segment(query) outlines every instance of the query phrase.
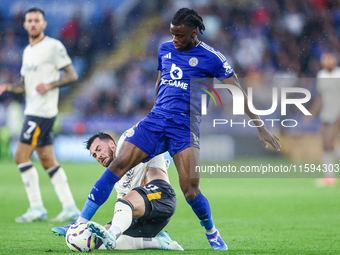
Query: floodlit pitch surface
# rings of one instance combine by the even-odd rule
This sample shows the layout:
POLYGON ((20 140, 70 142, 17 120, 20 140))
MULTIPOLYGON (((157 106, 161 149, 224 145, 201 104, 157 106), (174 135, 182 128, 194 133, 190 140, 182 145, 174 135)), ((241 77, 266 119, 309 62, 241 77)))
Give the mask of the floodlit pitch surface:
MULTIPOLYGON (((267 179, 234 179, 220 178, 209 179, 203 178, 200 183, 205 196, 209 199, 216 225, 229 248, 228 254, 340 254, 340 241, 339 237, 340 221, 340 186, 319 188, 314 187, 315 179, 267 179)), ((46 221, 32 224, 21 224, 15 223, 14 218, 24 213, 29 206, 20 175, 13 161, 0 161, 0 205, 1 209, 0 226, 0 254, 47 254, 58 254, 71 253, 64 242, 63 238, 52 235, 50 229, 60 224, 46 221)), ((179 187, 176 169, 172 166, 169 171, 170 178, 178 197, 178 204, 176 212, 166 229, 174 239, 184 246, 185 252, 171 252, 171 254, 208 254, 216 253, 211 250, 198 220, 185 201, 179 187)), ((102 167, 97 164, 89 164, 61 163, 67 173, 72 192, 80 209, 83 205, 90 190, 103 171, 102 167)), ((61 210, 61 206, 51 184, 39 163, 34 162, 38 169, 43 199, 50 218, 55 217, 61 210)), ((103 224, 111 220, 115 201, 115 194, 112 194, 108 201, 100 208, 93 220, 103 224)), ((234 160, 228 164, 238 165, 245 164, 285 162, 283 159, 253 158, 243 158, 234 160)), ((132 254, 161 254, 165 252, 153 250, 144 251, 117 251, 117 253, 132 254)), ((102 253, 106 251, 94 251, 94 253, 102 253)))

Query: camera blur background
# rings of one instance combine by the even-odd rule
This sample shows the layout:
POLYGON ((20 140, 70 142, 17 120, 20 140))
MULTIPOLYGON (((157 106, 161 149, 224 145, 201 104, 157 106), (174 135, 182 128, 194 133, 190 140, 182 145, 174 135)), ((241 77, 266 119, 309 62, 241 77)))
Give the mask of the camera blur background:
MULTIPOLYGON (((23 49, 29 43, 23 24, 25 11, 32 7, 40 7, 45 11, 47 23, 46 35, 60 39, 66 47, 80 78, 76 84, 61 89, 59 105, 60 112, 54 130, 56 156, 67 173, 68 181, 78 207, 82 208, 92 186, 104 170, 90 155, 82 143, 95 132, 106 131, 117 137, 144 117, 152 108, 154 101, 154 88, 157 77, 157 51, 161 43, 171 39, 169 24, 175 12, 182 7, 195 8, 203 18, 206 29, 200 39, 222 52, 236 72, 244 88, 253 87, 256 109, 270 109, 272 102, 272 87, 301 87, 311 91, 312 99, 304 105, 308 110, 316 97, 315 77, 321 68, 320 59, 322 52, 331 51, 339 58, 340 46, 340 1, 336 0, 164 0, 160 1, 116 0, 33 0, 29 1, 0 0, 0 83, 18 81, 23 49)), ((201 179, 200 186, 211 205, 216 226, 233 254, 339 254, 339 237, 340 219, 339 186, 316 188, 312 178, 283 178, 277 174, 271 178, 229 178, 224 175, 209 176, 220 178, 201 179)), ((210 102, 208 109, 215 113, 206 115, 211 124, 212 118, 228 119, 229 123, 214 129, 201 126, 201 160, 207 164, 241 166, 288 166, 294 163, 297 168, 313 163, 319 164, 322 153, 322 140, 319 132, 320 122, 317 116, 309 123, 303 123, 303 113, 295 106, 288 106, 288 116, 281 116, 280 107, 270 116, 264 118, 297 120, 298 124, 295 128, 285 128, 277 121, 273 127, 266 121, 267 128, 281 138, 282 149, 280 153, 264 149, 257 136, 256 128, 236 126, 230 127, 230 119, 242 121, 231 114, 231 96, 220 90, 224 108, 210 102)), ((13 159, 23 119, 24 96, 5 93, 0 98, 0 230, 0 254, 36 254, 44 251, 54 255, 69 252, 63 239, 50 234, 50 228, 69 223, 53 223, 46 221, 29 224, 16 224, 14 218, 26 211, 28 203, 19 172, 13 159)), ((184 247, 186 254, 209 254, 213 252, 196 217, 192 212, 180 190, 177 171, 173 165, 168 170, 171 183, 177 194, 178 203, 176 212, 165 229, 184 247)), ((38 161, 33 161, 39 172, 40 184, 44 203, 50 218, 60 212, 60 205, 47 175, 38 161)), ((104 224, 112 219, 114 205, 116 198, 114 193, 96 214, 93 220, 104 224)), ((159 254, 159 250, 134 251, 134 254, 159 254)), ((307 173, 302 177, 313 177, 307 173)), ((239 117, 248 121, 248 117, 239 117)))

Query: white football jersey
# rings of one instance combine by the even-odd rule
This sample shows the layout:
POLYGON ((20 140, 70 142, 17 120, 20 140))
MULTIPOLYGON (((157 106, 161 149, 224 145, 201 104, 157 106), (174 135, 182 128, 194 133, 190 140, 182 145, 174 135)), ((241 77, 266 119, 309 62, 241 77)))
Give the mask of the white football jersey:
POLYGON ((322 98, 322 107, 320 113, 320 120, 325 123, 333 123, 339 118, 340 114, 340 67, 336 67, 330 72, 325 69, 320 70, 317 75, 317 89, 320 94, 322 98))
MULTIPOLYGON (((131 190, 142 185, 147 171, 149 167, 159 168, 160 169, 167 173, 167 165, 164 158, 163 154, 160 154, 149 161, 145 163, 141 163, 137 165, 133 168, 126 172, 124 176, 115 184, 115 188, 117 193, 117 199, 122 198, 131 190)), ((135 132, 132 128, 126 131, 125 131, 118 141, 117 145, 116 156, 119 154, 119 150, 128 133, 135 132)))
POLYGON ((72 63, 63 44, 58 40, 45 36, 42 40, 33 46, 29 45, 26 47, 23 53, 23 59, 20 74, 24 77, 26 100, 26 107, 24 113, 26 115, 30 115, 47 118, 57 116, 58 110, 59 88, 55 88, 42 95, 39 94, 36 89, 37 85, 41 83, 50 83, 59 80, 60 76, 60 69, 72 63))

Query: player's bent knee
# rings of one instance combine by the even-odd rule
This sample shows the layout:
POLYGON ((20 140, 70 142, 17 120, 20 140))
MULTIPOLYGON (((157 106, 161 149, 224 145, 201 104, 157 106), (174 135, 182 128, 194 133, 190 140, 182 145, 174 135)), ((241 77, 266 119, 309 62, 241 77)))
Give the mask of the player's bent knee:
POLYGON ((186 200, 192 201, 193 200, 198 196, 196 195, 195 197, 195 194, 191 193, 185 193, 184 195, 186 200))
POLYGON ((49 161, 41 161, 41 163, 44 169, 47 170, 51 168, 59 165, 59 164, 52 161, 53 162, 49 161))
POLYGON ((18 165, 22 163, 21 160, 20 155, 19 157, 16 153, 14 159, 16 164, 18 165))
POLYGON ((199 195, 200 191, 199 189, 189 189, 185 191, 183 189, 183 193, 184 195, 186 200, 192 201, 193 200, 199 195))
POLYGON ((118 211, 125 211, 130 212, 131 210, 131 215, 134 210, 134 207, 132 203, 128 200, 124 199, 119 199, 116 201, 115 208, 115 214, 117 210, 118 211))
POLYGON ((182 191, 186 199, 190 201, 193 200, 199 195, 200 191, 199 185, 197 180, 197 182, 182 182, 180 185, 182 191))
POLYGON ((19 153, 16 153, 14 159, 17 165, 31 161, 30 160, 30 158, 26 157, 25 157, 19 153))

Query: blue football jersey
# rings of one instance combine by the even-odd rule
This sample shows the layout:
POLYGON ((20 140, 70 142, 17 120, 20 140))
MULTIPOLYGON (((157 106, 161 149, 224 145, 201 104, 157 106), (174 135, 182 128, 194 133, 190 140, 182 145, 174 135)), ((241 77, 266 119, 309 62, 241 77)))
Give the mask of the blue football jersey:
MULTIPOLYGON (((229 65, 225 56, 221 53, 203 42, 200 43, 186 51, 182 52, 176 50, 171 41, 162 44, 159 49, 158 54, 158 70, 162 72, 161 78, 158 84, 158 89, 156 103, 152 111, 156 113, 161 113, 182 114, 194 116, 201 116, 201 95, 203 91, 197 88, 202 81, 209 79, 203 83, 213 87, 212 78, 217 78, 220 80, 231 77, 235 72, 229 65), (190 79, 196 79, 197 77, 200 82, 198 84, 194 83, 190 84, 190 79)), ((208 87, 201 86, 206 89, 208 87)))

